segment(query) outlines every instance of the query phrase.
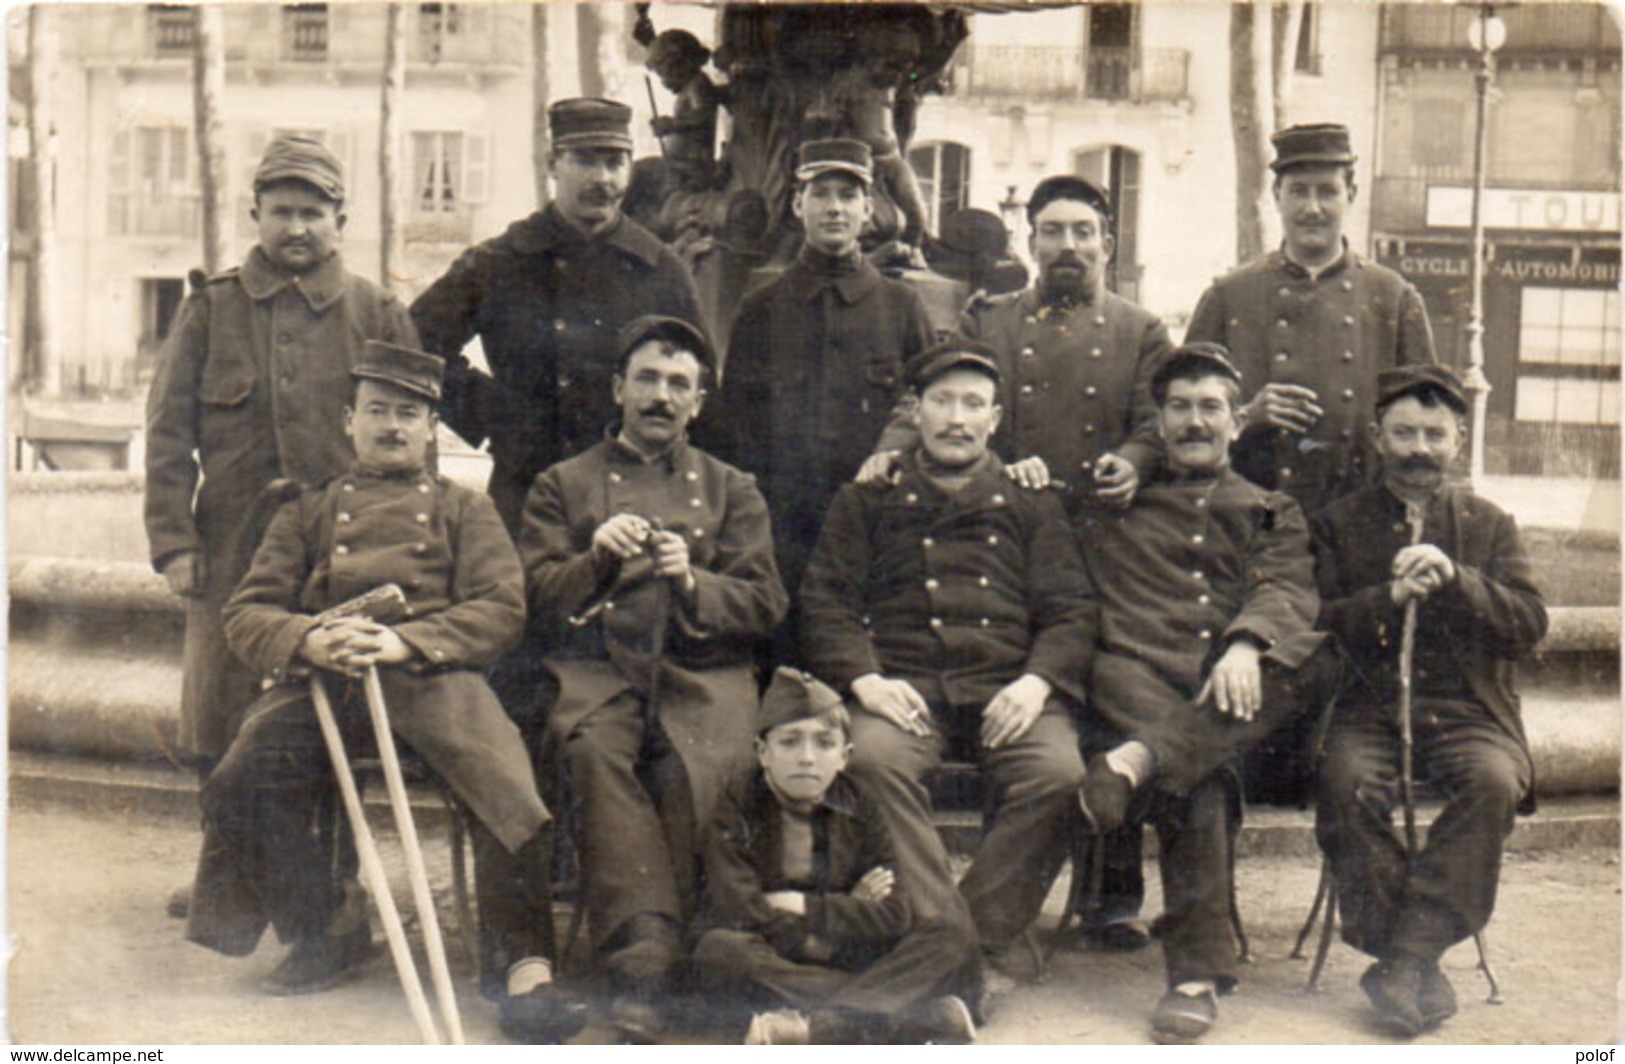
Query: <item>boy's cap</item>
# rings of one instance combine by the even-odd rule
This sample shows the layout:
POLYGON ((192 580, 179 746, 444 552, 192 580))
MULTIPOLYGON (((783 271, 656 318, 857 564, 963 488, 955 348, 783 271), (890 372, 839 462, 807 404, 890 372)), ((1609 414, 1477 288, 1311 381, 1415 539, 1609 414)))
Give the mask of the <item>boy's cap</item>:
POLYGON ((365 344, 361 360, 351 371, 351 376, 357 379, 368 379, 390 384, 434 402, 441 400, 442 377, 445 363, 439 356, 414 349, 369 339, 365 344))
POLYGON ((253 189, 257 192, 268 184, 284 180, 298 180, 310 185, 322 195, 336 202, 342 202, 344 195, 342 167, 334 155, 320 142, 308 136, 288 135, 276 138, 268 147, 254 175, 253 189))
POLYGON ((1353 165, 1357 157, 1352 153, 1349 129, 1344 125, 1336 123, 1297 124, 1272 134, 1271 140, 1277 156, 1269 166, 1277 173, 1299 166, 1353 165))
POLYGON ((681 318, 661 315, 642 315, 621 329, 618 340, 619 355, 624 359, 636 348, 651 340, 664 339, 680 349, 688 351, 704 366, 715 368, 715 356, 708 339, 700 327, 681 318))
POLYGON ((760 709, 758 735, 763 735, 775 728, 802 720, 818 718, 843 703, 841 697, 831 688, 808 673, 781 666, 776 669, 771 682, 763 697, 760 709))
POLYGON ((610 148, 632 151, 633 143, 630 132, 631 108, 617 101, 603 98, 582 97, 560 100, 549 108, 549 125, 553 149, 570 149, 610 148))
POLYGON ((967 369, 979 372, 991 378, 996 386, 1002 382, 996 350, 983 343, 960 335, 951 335, 942 341, 926 349, 912 359, 905 368, 908 383, 915 391, 922 391, 938 378, 955 369, 967 369))
POLYGON ((851 139, 824 139, 804 142, 799 147, 797 168, 795 174, 797 182, 805 183, 825 173, 833 171, 845 172, 857 178, 867 187, 873 180, 872 152, 867 143, 851 139))
POLYGON ((1469 402, 1465 388, 1456 374, 1447 367, 1429 364, 1403 366, 1379 372, 1377 384, 1377 410, 1381 410, 1403 396, 1433 392, 1460 416, 1468 413, 1469 402))

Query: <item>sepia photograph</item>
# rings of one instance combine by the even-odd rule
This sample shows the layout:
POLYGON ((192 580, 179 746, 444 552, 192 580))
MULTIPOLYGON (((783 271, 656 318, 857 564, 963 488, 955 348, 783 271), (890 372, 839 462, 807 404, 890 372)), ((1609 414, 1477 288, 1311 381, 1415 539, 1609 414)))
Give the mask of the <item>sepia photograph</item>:
POLYGON ((387 1045, 1611 1045, 1621 1031, 1621 5, 1549 0, 1167 0, 79 3, 38 0, 5 11, 7 63, 5 914, 4 1041, 24 1046, 387 1045))

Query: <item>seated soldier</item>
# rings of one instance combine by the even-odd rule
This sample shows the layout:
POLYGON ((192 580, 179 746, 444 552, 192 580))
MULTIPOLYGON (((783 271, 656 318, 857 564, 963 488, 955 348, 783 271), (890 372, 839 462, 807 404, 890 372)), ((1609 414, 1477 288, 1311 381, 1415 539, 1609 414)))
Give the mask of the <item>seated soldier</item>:
POLYGON ((1432 1029, 1457 1012, 1455 993, 1438 962, 1447 949, 1485 928, 1495 904, 1503 846, 1519 806, 1532 807, 1533 769, 1515 687, 1515 662, 1531 652, 1546 632, 1547 614, 1513 518, 1466 487, 1449 484, 1446 475, 1461 446, 1469 401, 1453 372, 1430 364, 1381 372, 1371 436, 1381 460, 1381 480, 1321 510, 1312 523, 1324 629, 1334 634, 1357 668, 1330 724, 1321 765, 1315 830, 1336 878, 1345 940, 1377 959, 1360 983, 1385 1022, 1407 1037, 1432 1029), (1392 825, 1393 809, 1402 802, 1399 656, 1408 604, 1415 602, 1412 711, 1416 771, 1444 792, 1446 800, 1418 851, 1410 852, 1392 825))
POLYGON ((686 428, 703 404, 713 354, 702 332, 687 321, 653 316, 636 320, 622 333, 620 363, 612 385, 623 418, 597 446, 538 475, 526 502, 520 544, 533 609, 551 633, 544 664, 558 683, 558 697, 546 720, 547 742, 566 767, 580 808, 579 851, 592 945, 609 972, 612 1021, 633 1039, 656 1038, 664 1025, 666 999, 685 960, 681 931, 694 912, 704 831, 726 770, 748 756, 759 701, 753 655, 784 614, 788 600, 775 568, 767 507, 752 477, 687 444, 686 428))
POLYGON ((582 1027, 585 1010, 551 986, 551 929, 544 828, 550 817, 539 796, 528 752, 480 672, 519 639, 524 621, 522 577, 516 553, 489 499, 426 472, 444 363, 433 355, 369 340, 353 374, 358 384, 345 421, 358 458, 349 472, 304 493, 278 510, 245 578, 225 609, 226 639, 242 660, 271 680, 202 793, 206 837, 187 932, 189 940, 232 956, 252 953, 268 921, 294 947, 265 983, 270 994, 304 993, 326 988, 352 973, 372 950, 364 905, 333 884, 311 818, 334 779, 307 683, 312 671, 330 689, 347 736, 368 733, 358 678, 376 665, 394 731, 444 780, 473 815, 478 893, 488 960, 499 959, 508 978, 502 997, 502 1029, 514 1038, 563 1038, 582 1027), (390 626, 358 618, 319 621, 314 615, 390 582, 405 590, 404 620, 390 626))
POLYGON ((974 939, 937 921, 915 919, 907 900, 907 884, 898 880, 890 837, 874 803, 843 772, 851 751, 849 715, 837 693, 809 675, 780 667, 764 697, 755 748, 760 767, 740 776, 718 801, 706 855, 707 883, 694 962, 702 982, 728 1000, 758 1000, 780 1007, 754 1017, 745 1044, 819 1044, 974 1041, 975 1027, 966 1003, 942 990, 977 964, 974 939))
POLYGON ((1318 698, 1331 663, 1312 627, 1317 601, 1305 519, 1290 497, 1258 488, 1229 469, 1228 450, 1239 429, 1240 376, 1219 345, 1194 344, 1175 349, 1153 374, 1150 385, 1167 454, 1164 472, 1142 484, 1129 510, 1099 515, 1086 556, 1100 600, 1100 644, 1094 656, 1083 734, 1090 760, 1080 799, 1084 815, 1101 833, 1146 818, 1157 828, 1165 905, 1161 936, 1169 987, 1152 1016, 1153 1035, 1160 1042, 1185 1042, 1203 1035, 1217 1019, 1216 995, 1234 989, 1238 957, 1230 920, 1235 839, 1240 823, 1239 782, 1229 763, 1318 698))
POLYGON ((1095 634, 1087 579, 1056 493, 1012 484, 987 443, 999 420, 997 355, 977 342, 951 337, 910 362, 909 381, 918 394, 918 445, 900 457, 895 481, 848 484, 836 495, 801 588, 807 662, 851 697, 854 778, 878 804, 897 849, 898 872, 918 913, 961 928, 970 920, 994 964, 1015 957, 1019 937, 1037 915, 1067 853, 1067 825, 1084 772, 1074 719, 1095 634), (923 780, 950 752, 976 757, 989 782, 992 815, 972 865, 956 890, 923 780))

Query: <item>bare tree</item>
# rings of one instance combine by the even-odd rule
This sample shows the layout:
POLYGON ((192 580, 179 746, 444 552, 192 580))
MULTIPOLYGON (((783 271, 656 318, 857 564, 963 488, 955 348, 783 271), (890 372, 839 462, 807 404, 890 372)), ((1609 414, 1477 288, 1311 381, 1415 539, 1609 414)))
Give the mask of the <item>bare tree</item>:
POLYGON ((399 222, 400 183, 399 179, 402 132, 401 98, 406 79, 406 37, 404 4, 392 3, 387 6, 384 68, 382 82, 380 108, 380 283, 390 292, 399 292, 401 237, 399 222))
POLYGON ((28 99, 29 169, 34 201, 28 316, 29 342, 25 356, 26 367, 18 383, 23 389, 54 395, 61 389, 60 370, 52 326, 54 291, 54 186, 55 148, 50 79, 56 65, 56 36, 50 21, 55 16, 46 4, 34 4, 28 11, 28 99))
POLYGON ((533 127, 533 166, 536 190, 536 203, 539 210, 549 201, 549 183, 550 133, 547 116, 547 109, 551 102, 551 87, 549 54, 550 34, 549 20, 553 5, 537 4, 531 6, 532 17, 531 32, 533 127))
POLYGON ((617 3, 581 3, 576 6, 577 30, 581 93, 586 96, 621 98, 623 88, 621 72, 626 63, 625 42, 627 34, 625 21, 628 5, 617 3))
POLYGON ((225 183, 225 158, 221 114, 221 99, 224 94, 226 68, 222 9, 217 5, 200 5, 195 10, 193 62, 193 101, 195 141, 198 155, 202 230, 203 266, 205 273, 213 274, 225 268, 229 255, 226 238, 228 212, 225 183))
POLYGON ((1292 124, 1291 110, 1298 42, 1304 16, 1304 6, 1302 0, 1274 5, 1272 21, 1272 50, 1273 129, 1278 130, 1292 124))
POLYGON ((1236 172, 1237 257, 1242 263, 1260 255, 1267 244, 1266 230, 1272 215, 1265 175, 1273 117, 1271 101, 1269 9, 1261 0, 1239 0, 1230 7, 1230 101, 1236 172))

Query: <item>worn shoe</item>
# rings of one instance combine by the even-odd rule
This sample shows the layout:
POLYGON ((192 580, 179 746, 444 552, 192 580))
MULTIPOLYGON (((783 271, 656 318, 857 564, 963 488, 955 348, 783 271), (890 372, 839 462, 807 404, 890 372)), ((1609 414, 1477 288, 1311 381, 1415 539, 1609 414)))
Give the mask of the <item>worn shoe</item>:
POLYGON ((774 1045, 808 1045, 810 1041, 810 1025, 806 1016, 799 1011, 787 1009, 754 1014, 742 1044, 749 1046, 774 1045))
POLYGON ((1154 1010, 1151 1023, 1153 1040, 1160 1044, 1188 1044, 1200 1038, 1208 1032, 1217 1021, 1216 993, 1212 990, 1204 990, 1194 995, 1171 989, 1162 997, 1154 1010))
POLYGON ((1423 976, 1423 964, 1409 957, 1399 957, 1392 960, 1381 961, 1371 966, 1361 977, 1360 985, 1385 1022, 1407 1038, 1421 1034, 1425 1027, 1420 999, 1423 976))
POLYGON ((1079 805, 1085 819, 1097 833, 1106 834, 1123 826, 1134 791, 1129 780, 1112 769, 1103 754, 1096 754, 1086 765, 1087 775, 1079 793, 1079 805))
POLYGON ((639 997, 623 994, 612 998, 609 1011, 609 1022, 626 1042, 633 1044, 660 1045, 666 1031, 665 1016, 657 1006, 639 997))
POLYGON ((1418 1005, 1424 1030, 1432 1030, 1457 1013, 1458 1007, 1455 992, 1449 980, 1436 964, 1423 968, 1418 997, 1418 1005))
POLYGON ((1099 926, 1083 928, 1083 935, 1091 945, 1108 952, 1133 952, 1145 948, 1152 939, 1151 929, 1146 922, 1136 917, 1113 921, 1099 926))
POLYGON ((262 991, 273 996, 293 996, 319 992, 330 988, 352 977, 374 953, 369 928, 362 926, 341 935, 318 935, 297 940, 288 954, 262 982, 262 991))
POLYGON ((909 1011, 901 1022, 895 1042, 901 1044, 968 1045, 976 1042, 976 1026, 969 1008, 961 998, 951 995, 944 995, 927 1000, 909 1011))
POLYGON ((192 895, 192 884, 188 883, 173 890, 166 900, 165 912, 170 919, 186 919, 189 914, 192 895))
POLYGON ((588 1018, 587 1004, 551 982, 534 988, 526 993, 513 996, 504 995, 499 1006, 499 1025, 504 1036, 515 1042, 534 1045, 562 1043, 580 1032, 586 1025, 588 1018))

